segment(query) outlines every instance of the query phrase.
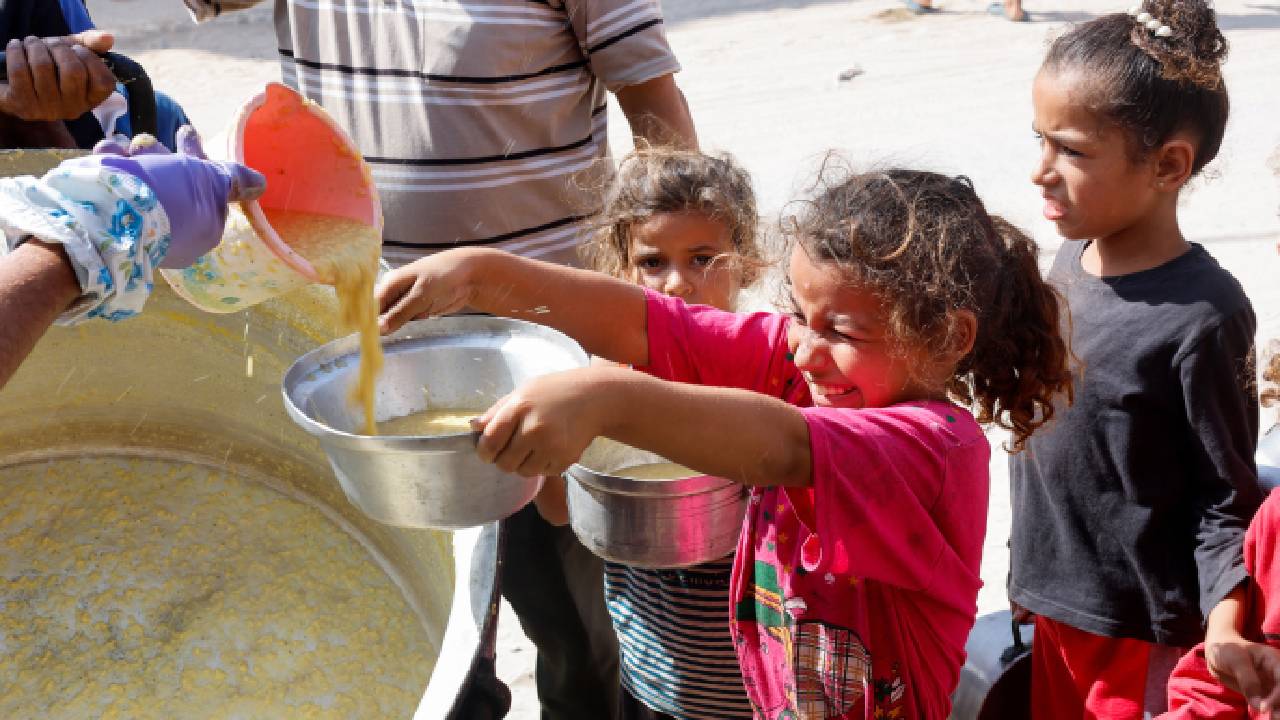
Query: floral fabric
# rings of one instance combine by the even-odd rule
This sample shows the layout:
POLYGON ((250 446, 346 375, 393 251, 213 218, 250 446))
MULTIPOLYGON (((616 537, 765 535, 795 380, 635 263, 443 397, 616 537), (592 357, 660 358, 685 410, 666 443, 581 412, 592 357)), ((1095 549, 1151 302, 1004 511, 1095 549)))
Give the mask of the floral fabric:
POLYGON ((168 217, 158 203, 154 191, 135 177, 107 167, 57 167, 40 179, 21 177, 0 179, 0 229, 5 234, 0 256, 11 252, 29 236, 62 244, 73 266, 83 294, 59 319, 57 324, 70 325, 94 317, 117 321, 139 314, 153 287, 153 273, 167 252, 171 237, 168 217))

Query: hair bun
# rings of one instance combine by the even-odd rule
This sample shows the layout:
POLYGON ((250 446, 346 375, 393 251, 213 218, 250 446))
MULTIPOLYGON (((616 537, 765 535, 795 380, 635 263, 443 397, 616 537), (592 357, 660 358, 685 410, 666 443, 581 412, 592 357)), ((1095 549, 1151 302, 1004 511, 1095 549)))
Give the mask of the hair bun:
POLYGON ((1132 42, 1159 63, 1162 76, 1171 81, 1187 83, 1208 89, 1217 89, 1222 83, 1221 64, 1228 52, 1228 43, 1217 25, 1215 11, 1206 0, 1144 0, 1139 10, 1154 19, 1146 23, 1135 20, 1130 36, 1132 42), (1150 27, 1150 23, 1169 27, 1169 33, 1158 32, 1150 27))

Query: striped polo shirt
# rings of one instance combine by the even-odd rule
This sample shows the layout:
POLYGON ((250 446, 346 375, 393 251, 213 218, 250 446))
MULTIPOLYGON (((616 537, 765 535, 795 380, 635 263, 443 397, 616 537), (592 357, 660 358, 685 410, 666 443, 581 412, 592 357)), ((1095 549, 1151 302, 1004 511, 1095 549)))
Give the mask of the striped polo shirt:
POLYGON ((620 653, 620 680, 630 694, 652 709, 682 720, 751 720, 752 712, 743 684, 730 631, 729 586, 733 555, 723 559, 686 569, 650 570, 606 561, 605 598, 618 637, 620 653))
POLYGON ((680 70, 667 42, 657 0, 276 0, 275 18, 284 81, 324 107, 350 134, 370 165, 381 195, 385 219, 384 257, 395 266, 449 247, 482 245, 558 262, 573 262, 582 220, 599 209, 600 176, 607 172, 606 93, 680 70))

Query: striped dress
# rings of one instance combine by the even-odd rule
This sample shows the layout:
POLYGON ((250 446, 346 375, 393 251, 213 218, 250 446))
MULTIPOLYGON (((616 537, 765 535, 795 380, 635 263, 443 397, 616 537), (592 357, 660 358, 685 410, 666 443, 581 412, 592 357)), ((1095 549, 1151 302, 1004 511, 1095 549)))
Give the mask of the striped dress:
POLYGON ((733 557, 686 569, 653 570, 606 562, 605 599, 618 636, 621 659, 620 679, 625 689, 649 708, 683 720, 750 720, 752 716, 729 631, 729 583, 733 557))
POLYGON ((680 68, 666 40, 658 0, 276 0, 276 28, 285 82, 324 107, 350 134, 370 165, 381 196, 385 216, 384 257, 397 265, 446 248, 481 245, 557 262, 574 262, 583 219, 597 211, 608 149, 605 123, 607 92, 676 72, 680 68))

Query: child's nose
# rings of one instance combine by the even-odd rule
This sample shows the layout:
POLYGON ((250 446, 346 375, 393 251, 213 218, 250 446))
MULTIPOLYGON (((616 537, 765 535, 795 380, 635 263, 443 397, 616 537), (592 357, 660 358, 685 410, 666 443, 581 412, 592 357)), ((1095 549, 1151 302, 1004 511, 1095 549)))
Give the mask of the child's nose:
POLYGON ((1046 186, 1052 183, 1054 179, 1052 165, 1052 159, 1049 155, 1049 153, 1046 149, 1041 155, 1039 161, 1034 168, 1030 178, 1032 183, 1038 186, 1046 186))
POLYGON ((793 329, 796 342, 792 352, 794 362, 797 368, 803 371, 821 369, 825 355, 820 347, 821 339, 814 333, 806 327, 801 327, 793 329))
POLYGON ((684 274, 675 270, 671 270, 667 275, 664 281, 664 293, 668 295, 685 299, 692 294, 694 286, 684 274))

